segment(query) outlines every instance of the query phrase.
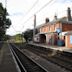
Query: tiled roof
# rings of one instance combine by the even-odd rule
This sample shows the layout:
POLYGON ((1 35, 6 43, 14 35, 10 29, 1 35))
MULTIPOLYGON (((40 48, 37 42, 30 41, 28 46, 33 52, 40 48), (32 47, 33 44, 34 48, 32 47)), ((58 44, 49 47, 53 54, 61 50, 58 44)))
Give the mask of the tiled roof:
POLYGON ((44 23, 36 27, 37 28, 39 28, 46 25, 50 24, 54 24, 58 22, 59 22, 63 24, 72 24, 72 21, 68 21, 67 17, 65 17, 55 20, 52 21, 47 23, 44 23))

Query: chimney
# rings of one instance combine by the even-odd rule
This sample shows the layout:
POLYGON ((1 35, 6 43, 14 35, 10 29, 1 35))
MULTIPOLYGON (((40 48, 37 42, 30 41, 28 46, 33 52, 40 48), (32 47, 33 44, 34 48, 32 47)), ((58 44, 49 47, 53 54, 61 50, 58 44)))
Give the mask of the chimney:
POLYGON ((54 20, 57 20, 57 15, 55 13, 54 20))
POLYGON ((49 18, 46 18, 45 22, 48 23, 49 22, 49 18))
POLYGON ((71 21, 71 11, 69 6, 67 12, 68 21, 71 21))

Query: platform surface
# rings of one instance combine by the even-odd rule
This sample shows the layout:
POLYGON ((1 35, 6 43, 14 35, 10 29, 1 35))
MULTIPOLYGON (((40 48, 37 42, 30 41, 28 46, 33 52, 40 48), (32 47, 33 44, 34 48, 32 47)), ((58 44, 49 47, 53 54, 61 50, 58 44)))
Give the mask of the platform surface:
POLYGON ((68 48, 64 46, 53 46, 45 44, 41 43, 43 44, 38 43, 40 44, 31 42, 28 44, 30 44, 42 47, 47 48, 53 49, 56 50, 68 52, 72 53, 72 48, 68 48))
POLYGON ((3 44, 2 48, 0 50, 0 72, 18 72, 16 65, 12 56, 11 52, 7 43, 3 44))

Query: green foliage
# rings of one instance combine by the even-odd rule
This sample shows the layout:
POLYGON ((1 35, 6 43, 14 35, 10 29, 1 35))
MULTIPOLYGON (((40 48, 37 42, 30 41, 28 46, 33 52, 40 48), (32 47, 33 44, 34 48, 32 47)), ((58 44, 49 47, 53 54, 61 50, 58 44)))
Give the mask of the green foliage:
POLYGON ((3 39, 5 40, 3 41, 6 41, 10 39, 10 36, 9 35, 5 35, 3 39))
POLYGON ((3 7, 2 3, 0 3, 0 40, 5 39, 3 38, 5 35, 6 29, 8 29, 10 27, 11 23, 10 19, 6 18, 6 17, 8 14, 7 9, 3 7))
MULTIPOLYGON (((24 37, 26 40, 27 41, 31 40, 29 41, 33 40, 33 29, 29 29, 23 33, 24 37)), ((35 34, 39 33, 38 32, 37 28, 35 31, 35 34)))
POLYGON ((4 10, 2 3, 0 3, 0 14, 4 15, 3 14, 5 13, 3 12, 4 10))
POLYGON ((23 40, 23 38, 22 34, 18 34, 14 36, 15 40, 16 43, 21 42, 25 42, 25 40, 23 40))
POLYGON ((33 30, 28 30, 23 33, 24 34, 24 38, 25 38, 27 42, 30 38, 31 41, 33 37, 33 30))
POLYGON ((9 19, 10 18, 6 19, 6 28, 9 28, 11 24, 11 20, 9 19))

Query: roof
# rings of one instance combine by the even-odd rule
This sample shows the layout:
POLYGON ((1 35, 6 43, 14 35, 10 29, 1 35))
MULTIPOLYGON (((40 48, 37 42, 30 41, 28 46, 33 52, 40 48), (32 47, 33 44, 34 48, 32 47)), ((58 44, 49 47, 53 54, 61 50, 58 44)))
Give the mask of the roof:
POLYGON ((44 23, 36 27, 37 28, 39 28, 46 25, 50 24, 54 24, 58 22, 59 22, 63 24, 72 24, 72 21, 68 21, 68 18, 66 17, 62 17, 64 18, 60 18, 56 20, 50 21, 52 22, 44 23))

